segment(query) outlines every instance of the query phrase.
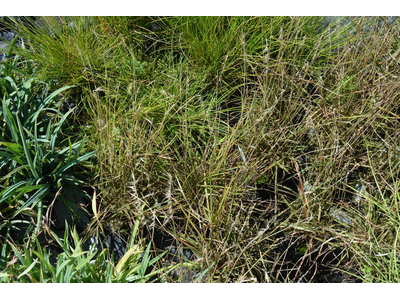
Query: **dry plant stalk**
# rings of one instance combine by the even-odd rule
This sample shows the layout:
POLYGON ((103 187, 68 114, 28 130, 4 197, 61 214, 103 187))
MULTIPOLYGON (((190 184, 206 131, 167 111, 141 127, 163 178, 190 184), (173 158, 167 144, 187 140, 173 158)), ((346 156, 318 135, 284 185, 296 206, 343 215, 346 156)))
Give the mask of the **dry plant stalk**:
POLYGON ((308 219, 309 215, 307 207, 307 202, 306 200, 304 187, 301 175, 297 161, 294 161, 294 163, 297 174, 299 178, 300 185, 300 189, 299 189, 301 194, 304 208, 305 218, 308 219))

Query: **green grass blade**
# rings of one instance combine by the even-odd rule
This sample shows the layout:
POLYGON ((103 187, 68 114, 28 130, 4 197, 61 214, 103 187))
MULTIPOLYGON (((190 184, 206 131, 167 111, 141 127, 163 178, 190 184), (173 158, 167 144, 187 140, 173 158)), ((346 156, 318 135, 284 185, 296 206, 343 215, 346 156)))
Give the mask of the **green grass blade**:
POLYGON ((26 261, 18 250, 13 244, 9 242, 9 244, 12 248, 15 254, 23 265, 26 265, 27 264, 26 261))
POLYGON ((11 186, 4 190, 0 194, 0 204, 4 201, 11 197, 15 195, 16 191, 22 186, 26 184, 28 184, 29 185, 31 181, 27 180, 23 181, 21 181, 11 186))
MULTIPOLYGON (((60 273, 64 271, 64 269, 68 266, 72 266, 73 262, 73 259, 68 259, 64 261, 63 261, 60 266, 57 266, 56 276, 57 278, 60 274, 60 273)), ((67 274, 65 274, 65 277, 67 277, 67 274)), ((67 269, 68 271, 68 268, 67 269)))
POLYGON ((67 118, 75 109, 76 108, 72 109, 62 116, 62 117, 57 123, 52 133, 50 140, 50 146, 52 150, 54 148, 57 137, 57 135, 63 124, 67 118))
POLYGON ((2 181, 10 177, 14 174, 28 167, 28 165, 24 165, 20 166, 16 168, 3 177, 1 179, 0 177, 0 181, 2 181))
POLYGON ((57 175, 59 176, 68 169, 79 163, 84 161, 95 155, 96 151, 92 151, 74 160, 67 164, 57 171, 57 175))
POLYGON ((36 264, 38 262, 36 261, 37 260, 33 261, 27 269, 16 278, 18 279, 25 275, 29 273, 36 264))
POLYGON ((20 122, 19 118, 17 116, 17 121, 19 130, 20 132, 21 140, 25 154, 28 164, 32 173, 36 180, 37 180, 40 178, 38 173, 37 172, 36 167, 33 162, 32 160, 30 148, 27 144, 25 138, 25 136, 23 132, 23 129, 20 122))
POLYGON ((6 123, 8 126, 12 136, 14 142, 19 143, 19 140, 18 129, 14 119, 4 99, 3 99, 2 103, 3 107, 3 113, 6 123))
MULTIPOLYGON (((18 33, 11 42, 9 46, 9 48, 7 52, 7 61, 9 60, 14 46, 18 40, 19 36, 18 35, 18 33)), ((7 70, 7 68, 5 73, 7 74, 8 73, 7 70)))
POLYGON ((212 268, 215 263, 214 261, 210 266, 201 272, 195 280, 194 283, 196 283, 200 281, 208 271, 212 268))
POLYGON ((146 270, 149 265, 150 257, 150 248, 151 244, 150 242, 146 249, 144 253, 143 254, 142 262, 141 262, 139 270, 139 274, 143 277, 145 274, 146 270))
POLYGON ((37 166, 37 164, 39 156, 40 151, 39 148, 38 142, 37 127, 37 120, 35 120, 34 125, 34 138, 35 154, 33 162, 34 167, 35 166, 37 166))
POLYGON ((156 257, 149 261, 149 265, 151 265, 158 261, 159 260, 169 252, 167 251, 165 251, 160 254, 156 256, 156 257))
POLYGON ((14 213, 13 217, 14 217, 20 213, 23 210, 29 206, 30 206, 33 208, 38 202, 43 200, 43 199, 47 194, 50 189, 50 183, 46 183, 48 184, 43 185, 35 194, 30 197, 28 201, 27 201, 22 205, 20 209, 18 209, 16 213, 14 213))
POLYGON ((46 106, 50 104, 54 97, 66 90, 75 86, 67 86, 59 89, 50 94, 48 97, 46 97, 40 105, 38 109, 32 116, 32 121, 35 121, 40 113, 44 110, 46 106))
POLYGON ((43 214, 43 198, 38 201, 38 212, 37 217, 36 230, 36 234, 38 234, 40 230, 41 226, 41 222, 43 214))
POLYGON ((134 241, 139 227, 139 223, 140 221, 138 217, 135 221, 134 227, 130 238, 129 243, 130 248, 132 248, 134 245, 134 241))
MULTIPOLYGON (((0 142, 0 145, 2 145, 6 146, 14 155, 10 157, 13 158, 16 156, 22 156, 23 154, 23 149, 21 145, 17 143, 5 142, 0 142)), ((10 155, 12 154, 7 154, 6 152, 2 152, 0 152, 5 154, 3 155, 10 155)))
POLYGON ((121 273, 123 269, 124 268, 126 263, 131 256, 132 255, 138 252, 139 249, 137 245, 131 247, 124 255, 120 260, 117 265, 116 268, 117 273, 121 273))

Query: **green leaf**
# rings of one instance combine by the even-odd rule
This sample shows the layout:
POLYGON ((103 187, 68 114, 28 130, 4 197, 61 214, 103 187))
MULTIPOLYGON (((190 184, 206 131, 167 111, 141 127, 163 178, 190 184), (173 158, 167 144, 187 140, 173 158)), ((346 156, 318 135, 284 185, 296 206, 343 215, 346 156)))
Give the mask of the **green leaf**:
POLYGON ((23 154, 23 149, 21 145, 17 143, 1 142, 0 141, 0 145, 3 145, 7 147, 12 153, 6 152, 0 152, 1 157, 5 157, 14 158, 15 155, 20 156, 23 154))
POLYGON ((3 78, 8 81, 12 87, 16 92, 18 91, 18 87, 15 82, 10 76, 7 76, 3 78))
POLYGON ((32 85, 33 79, 32 79, 25 81, 22 86, 22 88, 28 90, 30 89, 32 85))
POLYGON ((36 260, 32 262, 32 263, 24 272, 20 274, 17 278, 18 279, 23 276, 30 272, 32 268, 36 265, 37 261, 36 260))
POLYGON ((25 136, 19 119, 17 116, 17 119, 18 127, 20 131, 21 139, 25 154, 27 160, 31 171, 36 180, 40 179, 39 178, 39 176, 37 172, 36 167, 33 163, 31 155, 31 152, 29 147, 26 143, 25 136))
POLYGON ((50 185, 51 184, 47 183, 38 190, 35 194, 30 197, 28 201, 26 201, 22 207, 12 216, 14 217, 27 207, 30 206, 31 206, 32 209, 38 202, 43 200, 43 199, 48 193, 50 189, 50 185))
POLYGON ((36 226, 36 234, 38 234, 40 230, 42 217, 43 213, 43 197, 42 199, 38 201, 38 212, 36 226))
POLYGON ((55 145, 56 140, 58 132, 68 116, 75 110, 75 108, 69 111, 61 118, 59 122, 57 122, 56 126, 53 132, 52 133, 50 141, 50 145, 51 149, 53 149, 55 145))
POLYGON ((9 242, 9 244, 12 248, 15 254, 23 265, 26 265, 26 261, 18 250, 13 244, 9 242))
POLYGON ((6 175, 0 179, 0 181, 2 181, 10 177, 15 173, 19 172, 19 171, 28 167, 28 165, 24 165, 19 167, 18 167, 13 170, 6 175))
POLYGON ((28 193, 34 190, 40 189, 43 185, 36 185, 30 186, 32 185, 27 185, 27 186, 20 188, 18 188, 18 192, 28 193))
POLYGON ((37 112, 34 113, 31 118, 32 118, 32 121, 35 121, 36 117, 37 118, 41 111, 43 111, 46 106, 51 102, 54 97, 66 90, 75 86, 65 86, 67 87, 63 87, 55 91, 43 100, 43 101, 40 105, 37 112))
POLYGON ((4 190, 0 194, 0 203, 15 195, 18 189, 19 188, 24 185, 27 184, 29 184, 33 181, 31 180, 24 180, 26 181, 21 181, 11 186, 4 190))
POLYGON ((2 102, 3 108, 3 114, 6 122, 10 130, 14 142, 19 143, 19 141, 18 130, 14 119, 6 103, 4 97, 2 102))
POLYGON ((71 256, 69 257, 76 258, 84 255, 88 252, 87 251, 83 251, 77 248, 73 251, 73 252, 71 256))
MULTIPOLYGON (((40 148, 39 147, 38 143, 37 126, 37 122, 35 119, 34 131, 34 135, 35 151, 35 155, 33 163, 36 167, 39 156, 39 153, 42 152, 40 148)), ((41 156, 43 156, 42 154, 41 156)))
POLYGON ((85 182, 76 178, 76 177, 66 174, 61 174, 63 175, 58 176, 65 181, 66 181, 79 184, 84 184, 85 182))
POLYGON ((138 253, 139 249, 138 245, 134 245, 136 246, 131 247, 124 255, 120 260, 117 265, 116 268, 117 273, 121 273, 122 270, 128 260, 133 254, 138 253))
POLYGON ((150 242, 146 249, 143 255, 142 261, 139 270, 139 274, 143 276, 145 275, 145 272, 148 266, 149 266, 150 257, 149 253, 151 244, 150 242))
POLYGON ((150 259, 149 265, 152 265, 159 260, 168 253, 168 251, 164 251, 164 252, 160 254, 151 260, 150 259))
POLYGON ((43 258, 43 250, 37 237, 35 237, 35 242, 37 250, 37 252, 36 254, 34 250, 33 253, 35 253, 40 259, 41 261, 43 258))
MULTIPOLYGON (((9 60, 11 56, 12 50, 14 46, 18 40, 19 36, 17 34, 12 41, 9 46, 9 48, 7 52, 7 61, 9 60)), ((7 68, 6 67, 5 74, 9 73, 8 72, 7 68)))
MULTIPOLYGON (((138 229, 140 220, 138 219, 140 218, 136 218, 133 230, 132 231, 131 237, 129 241, 129 246, 132 247, 134 246, 134 240, 136 236, 138 229)), ((144 208, 143 206, 142 210, 144 208)))
MULTIPOLYGON (((24 74, 25 74, 24 70, 22 70, 17 67, 16 67, 12 64, 6 63, 8 62, 4 62, 0 65, 5 66, 6 69, 11 69, 19 73, 24 74)), ((6 74, 7 72, 8 71, 3 72, 6 74)), ((3 79, 4 81, 4 78, 3 79)))
POLYGON ((81 146, 82 141, 78 142, 73 143, 75 144, 70 144, 70 146, 69 147, 65 147, 64 149, 58 152, 59 155, 63 154, 68 151, 69 153, 69 158, 72 154, 72 150, 73 150, 77 151, 78 154, 78 151, 77 149, 81 146))
MULTIPOLYGON (((70 252, 68 248, 58 236, 52 231, 50 231, 50 232, 52 236, 57 242, 66 254, 70 255, 70 252)), ((64 230, 67 231, 67 230, 68 229, 64 230)))
POLYGON ((195 279, 194 283, 196 283, 202 279, 202 276, 203 278, 205 274, 212 268, 215 263, 214 261, 209 267, 202 271, 200 275, 195 279))
POLYGON ((68 169, 73 166, 81 162, 86 160, 95 155, 96 151, 92 151, 78 158, 67 164, 60 169, 58 170, 56 174, 59 176, 68 169))
MULTIPOLYGON (((82 269, 83 267, 87 267, 87 266, 93 258, 94 257, 96 253, 93 253, 91 254, 83 260, 76 266, 76 270, 78 271, 82 269)), ((88 252, 81 252, 81 255, 83 255, 87 253, 88 252)))
MULTIPOLYGON (((59 266, 57 266, 56 275, 57 278, 62 270, 63 271, 65 270, 63 269, 67 266, 72 266, 74 262, 74 259, 68 259, 64 261, 63 261, 61 265, 59 266)), ((72 271, 68 269, 67 268, 66 273, 70 273, 67 271, 72 271)), ((69 277, 67 274, 66 277, 69 277)))

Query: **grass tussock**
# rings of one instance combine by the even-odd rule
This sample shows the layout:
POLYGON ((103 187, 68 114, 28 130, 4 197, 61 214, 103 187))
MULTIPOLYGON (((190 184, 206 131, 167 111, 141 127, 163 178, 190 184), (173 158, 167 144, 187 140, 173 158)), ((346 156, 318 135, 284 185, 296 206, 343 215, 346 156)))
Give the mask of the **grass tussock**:
MULTIPOLYGON (((79 109, 66 117, 74 126, 73 136, 88 136, 84 152, 97 154, 86 167, 86 181, 79 184, 96 190, 91 228, 106 226, 127 236, 132 233, 148 256, 157 257, 145 266, 156 270, 153 277, 128 269, 124 279, 169 281, 182 280, 187 275, 177 272, 178 280, 165 275, 168 265, 164 251, 169 240, 192 254, 190 260, 177 262, 186 273, 197 272, 189 281, 218 282, 398 282, 398 195, 399 83, 399 58, 398 21, 390 18, 254 17, 40 17, 31 28, 16 18, 6 24, 23 38, 22 46, 11 48, 18 55, 14 61, 14 69, 27 70, 18 74, 18 80, 28 80, 28 75, 48 84, 49 92, 68 85, 73 87, 62 91, 60 102, 74 100, 79 109), (29 61, 29 70, 20 60, 29 61)), ((108 276, 98 280, 118 281, 118 274, 107 271, 108 276)), ((12 250, 3 244, 3 257, 12 250)), ((0 182, 5 187, 12 184, 3 177, 0 182)), ((9 75, 10 59, 3 66, 9 75)), ((43 200, 44 209, 50 204, 43 200)))

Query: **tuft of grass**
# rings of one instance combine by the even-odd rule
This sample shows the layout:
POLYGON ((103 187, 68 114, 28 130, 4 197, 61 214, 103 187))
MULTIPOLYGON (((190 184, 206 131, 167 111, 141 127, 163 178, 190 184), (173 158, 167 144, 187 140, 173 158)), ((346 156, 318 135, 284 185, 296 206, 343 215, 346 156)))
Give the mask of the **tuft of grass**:
POLYGON ((17 282, 22 283, 26 282, 57 283, 119 283, 134 282, 141 283, 153 281, 159 279, 156 275, 171 272, 176 266, 176 265, 156 270, 150 270, 154 263, 162 257, 166 252, 151 259, 150 256, 150 243, 144 250, 138 245, 133 244, 134 235, 129 243, 132 245, 118 262, 114 262, 113 258, 108 252, 107 248, 98 253, 100 251, 82 251, 83 242, 79 237, 76 229, 71 230, 71 236, 73 240, 73 245, 69 245, 69 232, 67 228, 63 239, 59 238, 54 232, 50 233, 62 249, 62 251, 57 257, 56 263, 51 262, 51 253, 48 249, 44 248, 36 238, 26 245, 23 246, 23 251, 21 251, 13 244, 9 242, 14 254, 17 259, 7 265, 6 270, 1 273, 0 281, 5 282, 17 282))
MULTIPOLYGON (((399 108, 398 103, 398 20, 389 18, 343 17, 329 20, 319 17, 75 17, 61 18, 43 17, 30 30, 16 19, 11 20, 13 28, 23 39, 25 46, 17 54, 34 62, 35 77, 49 83, 49 93, 63 86, 73 84, 70 94, 82 109, 73 122, 77 132, 91 137, 87 142, 88 151, 97 151, 96 165, 86 175, 99 192, 100 213, 96 217, 100 227, 105 223, 117 230, 128 232, 134 228, 138 235, 160 254, 164 249, 160 237, 173 238, 178 246, 192 251, 192 265, 203 270, 204 282, 266 282, 397 281, 398 194, 397 189, 399 108)), ((161 259, 155 263, 161 270, 166 262, 161 259)), ((8 77, 16 70, 7 67, 8 77)), ((15 140, 22 133, 15 131, 15 140)))

